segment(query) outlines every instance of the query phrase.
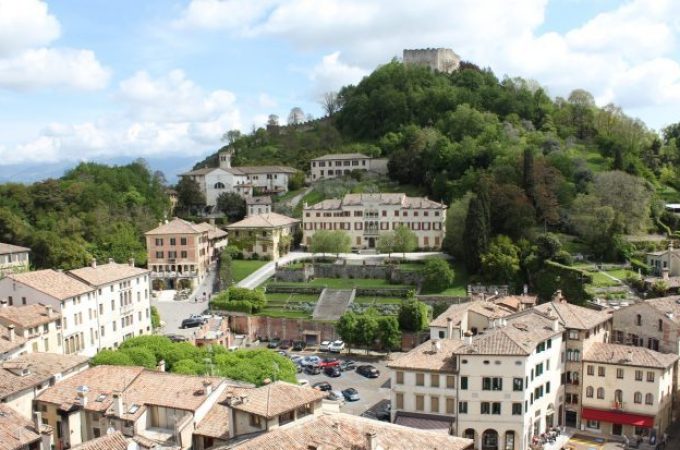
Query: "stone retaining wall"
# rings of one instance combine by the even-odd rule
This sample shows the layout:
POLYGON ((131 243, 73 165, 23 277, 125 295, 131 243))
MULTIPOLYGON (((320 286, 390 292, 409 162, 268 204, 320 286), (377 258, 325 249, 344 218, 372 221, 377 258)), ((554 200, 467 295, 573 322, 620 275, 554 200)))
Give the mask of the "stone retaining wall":
POLYGON ((382 265, 359 265, 337 264, 305 264, 303 269, 294 269, 283 267, 277 267, 274 276, 277 281, 286 282, 303 282, 313 277, 320 278, 361 279, 386 279, 395 284, 405 284, 419 286, 422 282, 422 274, 420 271, 404 270, 399 269, 398 266, 382 265))
POLYGON ((270 339, 276 337, 282 339, 303 340, 306 334, 314 334, 318 336, 317 345, 320 341, 338 339, 338 337, 333 323, 317 321, 305 319, 281 318, 277 318, 262 316, 232 316, 230 326, 232 331, 236 334, 243 334, 248 336, 250 340, 263 339, 270 339))

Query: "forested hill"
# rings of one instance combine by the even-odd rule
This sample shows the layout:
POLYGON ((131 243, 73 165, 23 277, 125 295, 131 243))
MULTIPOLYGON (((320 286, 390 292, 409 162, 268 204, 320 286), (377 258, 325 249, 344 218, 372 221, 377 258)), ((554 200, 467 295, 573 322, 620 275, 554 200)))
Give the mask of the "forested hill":
POLYGON ((0 185, 0 241, 32 247, 31 262, 36 268, 58 268, 69 269, 89 264, 93 257, 102 261, 110 257, 121 263, 134 256, 137 264, 146 265, 146 251, 143 239, 143 233, 157 224, 168 211, 169 201, 164 192, 162 175, 151 173, 142 160, 128 165, 115 167, 91 163, 82 163, 58 179, 50 179, 29 185, 8 183, 0 185))

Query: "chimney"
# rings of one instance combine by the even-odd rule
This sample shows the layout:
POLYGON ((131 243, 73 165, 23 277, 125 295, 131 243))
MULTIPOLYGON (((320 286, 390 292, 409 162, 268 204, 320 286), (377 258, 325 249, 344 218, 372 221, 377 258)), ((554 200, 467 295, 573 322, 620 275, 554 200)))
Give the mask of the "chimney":
POLYGON ((114 258, 108 258, 108 262, 109 264, 113 264, 114 262, 114 258))
POLYGON ((472 343, 472 332, 468 330, 464 334, 464 340, 466 345, 471 345, 472 343))
POLYGON ((37 411, 36 411, 34 412, 33 413, 33 424, 37 433, 39 433, 42 427, 42 417, 41 412, 37 411))
POLYGON ((632 362, 633 360, 633 351, 628 349, 626 359, 628 362, 632 362))
POLYGON ((212 393, 212 382, 206 379, 206 380, 203 381, 204 390, 207 397, 208 396, 212 393))
POLYGON ((113 400, 112 404, 113 412, 114 416, 120 417, 122 415, 123 411, 123 402, 121 394, 117 392, 112 394, 112 400, 113 400))
POLYGON ((166 370, 166 365, 164 360, 162 358, 158 363, 156 367, 156 370, 160 372, 165 372, 166 370))
POLYGON ((377 438, 377 434, 375 431, 371 431, 366 433, 366 449, 369 450, 377 450, 378 446, 377 438))
POLYGON ((432 340, 431 343, 431 351, 434 353, 438 353, 441 347, 440 344, 439 340, 432 340))
POLYGON ((135 259, 133 258, 129 258, 128 263, 130 267, 135 267, 135 259))
POLYGON ((452 318, 448 317, 447 320, 447 335, 448 339, 453 339, 453 322, 452 318))
POLYGON ((47 316, 50 317, 53 313, 53 307, 50 305, 46 305, 45 307, 47 316))
POLYGON ((87 393, 83 391, 78 391, 77 395, 78 399, 78 401, 83 408, 85 408, 87 404, 87 393))
POLYGON ((97 266, 97 261, 94 257, 91 261, 91 266, 92 268, 96 268, 97 266))
POLYGON ((8 301, 4 299, 3 299, 1 300, 0 301, 0 308, 6 308, 8 305, 8 301))
POLYGON ((8 339, 10 342, 14 342, 15 338, 15 326, 12 324, 11 324, 7 326, 8 332, 8 339))
POLYGON ((662 271, 662 279, 664 280, 668 280, 669 278, 669 269, 667 268, 663 268, 662 271))
POLYGON ((551 318, 553 322, 553 331, 559 331, 560 327, 559 319, 556 317, 551 317, 551 318))

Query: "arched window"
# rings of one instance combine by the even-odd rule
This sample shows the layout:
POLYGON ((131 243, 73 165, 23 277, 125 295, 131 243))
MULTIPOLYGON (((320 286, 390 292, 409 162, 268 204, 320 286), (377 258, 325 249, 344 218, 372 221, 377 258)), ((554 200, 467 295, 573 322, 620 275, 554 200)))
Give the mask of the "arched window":
POLYGON ((487 429, 482 435, 482 450, 498 450, 498 431, 491 429, 487 429))
POLYGON ((618 389, 616 390, 615 391, 614 400, 619 403, 622 402, 622 390, 618 389))
POLYGON ((600 387, 597 390, 597 398, 600 399, 604 399, 605 397, 605 392, 604 388, 600 387))
POLYGON ((640 314, 637 314, 636 317, 636 325, 641 326, 642 324, 642 318, 640 314))
POLYGON ((634 395, 634 403, 639 404, 643 403, 642 402, 642 394, 639 392, 635 392, 634 395))
POLYGON ((465 438, 474 440, 475 438, 475 430, 471 428, 469 428, 465 430, 463 436, 465 438))
POLYGON ((594 393, 594 389, 592 386, 588 386, 586 389, 586 397, 589 398, 593 398, 594 393))
POLYGON ((645 404, 650 405, 654 404, 653 403, 653 394, 649 393, 645 395, 645 404))
POLYGON ((221 182, 216 182, 214 186, 215 189, 225 189, 225 185, 221 182))
POLYGON ((505 436, 505 450, 515 450, 515 435, 514 431, 506 431, 505 436))

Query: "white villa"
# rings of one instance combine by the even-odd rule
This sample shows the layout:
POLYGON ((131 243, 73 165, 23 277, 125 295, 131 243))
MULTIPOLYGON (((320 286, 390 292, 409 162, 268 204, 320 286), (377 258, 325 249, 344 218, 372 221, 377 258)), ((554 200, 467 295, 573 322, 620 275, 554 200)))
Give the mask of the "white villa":
POLYGON ((343 154, 329 154, 310 160, 310 168, 311 180, 330 179, 350 174, 353 170, 370 171, 383 174, 387 174, 387 163, 389 161, 385 158, 372 158, 364 154, 358 153, 347 153, 343 154))

